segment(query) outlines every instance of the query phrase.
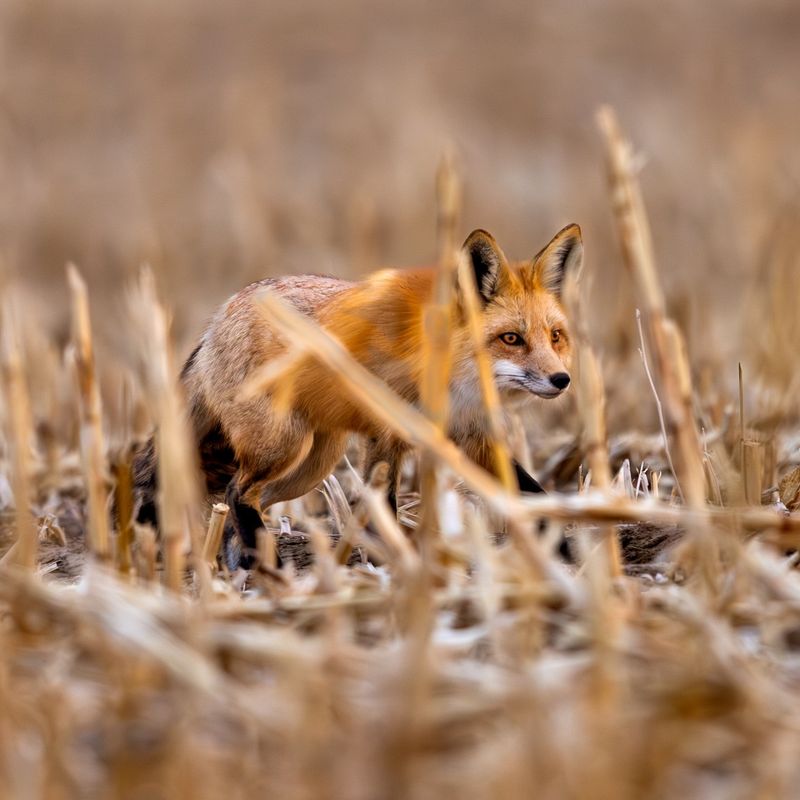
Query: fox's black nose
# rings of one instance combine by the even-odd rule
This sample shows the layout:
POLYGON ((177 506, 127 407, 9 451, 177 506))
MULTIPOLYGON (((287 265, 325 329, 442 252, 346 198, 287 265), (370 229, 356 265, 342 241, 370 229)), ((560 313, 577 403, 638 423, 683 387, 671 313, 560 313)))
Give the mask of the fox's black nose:
POLYGON ((565 372, 561 372, 550 375, 549 380, 557 389, 562 390, 568 386, 571 380, 569 375, 565 372))

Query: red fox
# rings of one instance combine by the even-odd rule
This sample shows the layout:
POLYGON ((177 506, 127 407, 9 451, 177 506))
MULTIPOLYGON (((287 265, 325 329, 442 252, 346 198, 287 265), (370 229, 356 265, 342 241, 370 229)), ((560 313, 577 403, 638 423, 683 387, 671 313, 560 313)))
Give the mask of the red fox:
MULTIPOLYGON (((258 292, 266 287, 336 336, 359 362, 412 404, 419 402, 424 339, 422 310, 432 295, 435 269, 380 270, 359 283, 315 275, 264 279, 247 287, 228 300, 214 316, 182 370, 181 378, 187 397, 208 495, 224 495, 230 510, 226 542, 235 534, 241 538, 243 566, 251 565, 262 508, 307 494, 330 474, 342 456, 350 433, 367 436, 366 473, 381 461, 389 463, 389 501, 395 510, 399 467, 407 446, 351 402, 338 387, 336 376, 309 356, 295 367, 293 396, 288 412, 277 413, 268 390, 253 399, 242 399, 241 390, 256 369, 286 350, 282 339, 268 326, 258 307, 258 292)), ((492 236, 484 230, 473 231, 462 246, 474 273, 482 305, 484 342, 502 401, 514 406, 532 397, 553 398, 562 394, 570 382, 571 345, 561 295, 566 270, 576 268, 582 257, 581 229, 574 224, 564 227, 532 260, 510 263, 492 236)), ((491 471, 495 471, 471 341, 460 310, 453 323, 449 435, 473 461, 491 471)), ((152 439, 135 462, 135 476, 140 502, 137 519, 155 524, 155 453, 152 439)), ((515 464, 521 491, 543 491, 536 481, 515 464)))

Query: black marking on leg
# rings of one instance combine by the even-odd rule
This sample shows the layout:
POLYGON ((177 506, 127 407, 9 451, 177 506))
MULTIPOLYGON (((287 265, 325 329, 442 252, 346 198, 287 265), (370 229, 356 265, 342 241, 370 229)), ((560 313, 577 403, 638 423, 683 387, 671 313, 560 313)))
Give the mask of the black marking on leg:
MULTIPOLYGON (((226 491, 226 502, 229 507, 229 520, 234 531, 238 534, 242 548, 239 560, 239 565, 250 570, 255 564, 257 556, 257 531, 264 526, 260 515, 256 509, 240 500, 244 492, 238 481, 231 481, 226 491)), ((229 544, 231 535, 226 532, 226 538, 229 544)), ((229 547, 225 550, 229 552, 229 547)))
POLYGON ((396 483, 390 483, 387 493, 387 501, 395 516, 397 516, 398 508, 397 488, 396 483))
POLYGON ((520 492, 537 493, 545 493, 545 491, 539 483, 518 463, 515 460, 513 463, 520 492))
POLYGON ((241 565, 243 550, 243 546, 234 522, 229 513, 224 525, 222 550, 225 563, 228 569, 233 573, 241 565))
MULTIPOLYGON (((515 461, 513 461, 514 466, 520 491, 528 493, 546 493, 540 484, 515 461)), ((559 554, 565 563, 574 564, 575 560, 568 539, 562 534, 559 543, 558 550, 559 554)), ((538 525, 538 532, 540 536, 545 534, 547 530, 549 522, 547 518, 540 518, 538 525)))
POLYGON ((154 529, 158 530, 158 517, 155 502, 151 501, 148 501, 141 504, 136 515, 136 522, 140 524, 150 524, 154 529))
POLYGON ((574 565, 576 562, 575 558, 573 554, 570 542, 568 538, 562 534, 559 543, 558 552, 562 559, 565 563, 574 565))
POLYGON ((138 503, 138 508, 136 512, 136 521, 141 524, 150 524, 158 531, 158 518, 156 502, 156 496, 158 487, 157 472, 157 461, 155 445, 155 438, 151 437, 147 442, 135 455, 133 462, 134 497, 138 503))

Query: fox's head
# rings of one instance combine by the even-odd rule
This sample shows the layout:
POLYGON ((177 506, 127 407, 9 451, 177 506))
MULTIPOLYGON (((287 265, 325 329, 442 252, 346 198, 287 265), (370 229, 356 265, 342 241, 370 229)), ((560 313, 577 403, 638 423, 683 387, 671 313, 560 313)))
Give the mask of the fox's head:
POLYGON ((560 231, 538 254, 528 261, 509 263, 495 239, 484 230, 475 230, 462 246, 474 272, 476 283, 483 305, 484 344, 491 359, 496 383, 502 395, 518 398, 528 393, 545 398, 558 397, 570 383, 571 344, 562 299, 562 290, 567 272, 580 269, 583 249, 579 225, 571 224, 560 231))

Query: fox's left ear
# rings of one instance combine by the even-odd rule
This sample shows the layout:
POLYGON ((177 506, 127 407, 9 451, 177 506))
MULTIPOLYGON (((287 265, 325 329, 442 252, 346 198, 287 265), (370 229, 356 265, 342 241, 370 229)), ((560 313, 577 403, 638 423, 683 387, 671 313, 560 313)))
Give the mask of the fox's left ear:
POLYGON ((468 257, 473 270, 478 291, 484 303, 488 303, 498 291, 503 273, 507 266, 506 258, 493 236, 483 229, 477 229, 471 233, 464 243, 463 248, 468 257))
POLYGON ((569 272, 579 274, 583 259, 583 245, 580 227, 574 223, 567 226, 557 233, 550 242, 533 260, 535 278, 543 289, 560 296, 563 287, 565 275, 569 272))

